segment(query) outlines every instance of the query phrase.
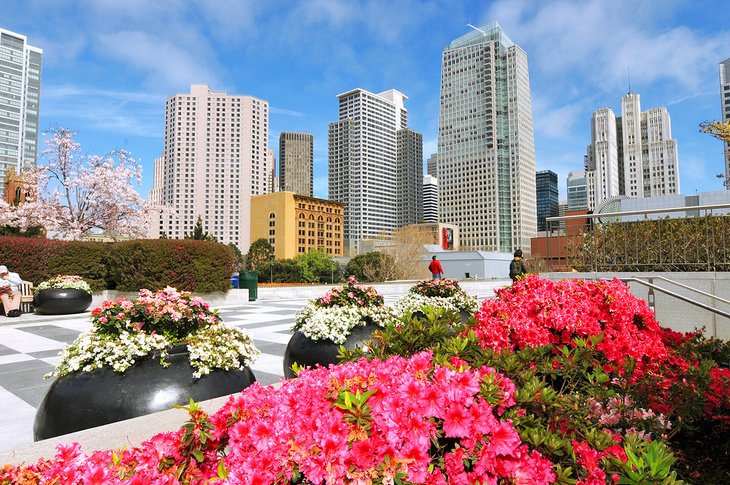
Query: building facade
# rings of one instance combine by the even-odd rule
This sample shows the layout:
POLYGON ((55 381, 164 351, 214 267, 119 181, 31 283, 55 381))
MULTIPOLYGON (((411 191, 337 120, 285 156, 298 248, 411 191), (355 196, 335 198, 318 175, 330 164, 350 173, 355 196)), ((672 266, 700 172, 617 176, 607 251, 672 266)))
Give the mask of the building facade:
POLYGON ((343 204, 334 201, 300 195, 290 191, 281 191, 274 193, 251 197, 251 240, 266 239, 273 246, 275 259, 288 259, 319 249, 333 257, 343 257, 344 240, 343 235, 344 212, 343 204))
POLYGON ((441 222, 453 224, 460 228, 462 249, 511 252, 519 248, 529 254, 530 239, 535 236, 537 227, 535 187, 535 154, 527 55, 520 47, 512 42, 495 21, 452 41, 443 51, 438 142, 439 218, 441 222))
POLYGON ((438 210, 438 180, 434 177, 430 175, 425 175, 423 178, 423 214, 422 221, 428 223, 439 223, 438 210))
POLYGON ((578 170, 569 172, 567 180, 567 202, 566 211, 587 210, 588 206, 587 183, 585 170, 578 170))
POLYGON ((593 113, 591 124, 592 143, 588 147, 585 164, 588 194, 588 209, 592 210, 603 201, 619 196, 625 196, 635 198, 654 197, 679 193, 680 189, 678 163, 678 152, 676 140, 672 139, 670 117, 666 108, 662 107, 641 111, 639 94, 629 93, 622 98, 622 117, 616 118, 611 108, 602 108, 593 113))
POLYGON ((26 36, 0 28, 0 93, 0 190, 4 191, 6 172, 11 167, 17 175, 26 167, 35 167, 38 153, 38 140, 42 50, 28 44, 26 36))
POLYGON ((308 133, 281 132, 279 142, 279 177, 280 191, 291 191, 304 196, 313 196, 313 165, 314 161, 313 140, 313 135, 308 133))
MULTIPOLYGON (((720 82, 722 109, 722 115, 721 119, 726 122, 730 122, 730 58, 720 63, 720 82)), ((730 143, 725 141, 724 146, 725 178, 725 186, 727 190, 730 190, 730 143)))
POLYGON ((211 91, 207 85, 192 85, 190 94, 178 94, 166 99, 164 146, 163 155, 155 161, 154 186, 151 193, 151 200, 164 208, 159 216, 152 219, 150 234, 163 234, 172 239, 179 239, 192 232, 198 215, 202 217, 204 230, 222 243, 235 245, 245 254, 250 244, 250 196, 266 193, 270 182, 270 174, 267 142, 268 138, 268 103, 255 97, 234 95, 211 91))
POLYGON ((547 230, 546 221, 546 217, 557 217, 559 214, 559 203, 558 180, 557 174, 549 170, 545 170, 536 172, 536 195, 537 217, 537 228, 538 232, 547 230))
POLYGON ((404 104, 407 97, 394 89, 377 94, 360 89, 355 89, 338 95, 339 105, 339 121, 329 125, 328 140, 328 181, 329 199, 344 203, 344 234, 346 255, 359 254, 362 240, 386 236, 412 215, 411 208, 399 217, 398 206, 417 207, 421 183, 414 186, 408 181, 399 182, 398 174, 408 171, 399 167, 413 167, 420 161, 420 182, 422 175, 422 140, 421 135, 407 128, 407 111, 404 104), (408 192, 409 187, 414 189, 412 193, 408 192))
POLYGON ((427 169, 426 174, 435 177, 437 176, 437 173, 438 153, 433 153, 427 160, 427 169))
POLYGON ((410 129, 406 128, 397 131, 396 178, 397 204, 397 227, 419 223, 423 218, 423 144, 422 135, 410 129))

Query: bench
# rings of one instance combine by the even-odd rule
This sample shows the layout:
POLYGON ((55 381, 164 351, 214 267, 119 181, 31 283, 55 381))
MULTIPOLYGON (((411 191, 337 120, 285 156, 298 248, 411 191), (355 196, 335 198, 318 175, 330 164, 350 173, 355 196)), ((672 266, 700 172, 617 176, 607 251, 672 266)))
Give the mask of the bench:
MULTIPOLYGON (((33 283, 28 281, 23 281, 20 286, 21 297, 20 310, 24 313, 32 313, 34 310, 33 303, 34 299, 33 290, 33 283)), ((0 303, 0 308, 2 308, 2 303, 0 303)))

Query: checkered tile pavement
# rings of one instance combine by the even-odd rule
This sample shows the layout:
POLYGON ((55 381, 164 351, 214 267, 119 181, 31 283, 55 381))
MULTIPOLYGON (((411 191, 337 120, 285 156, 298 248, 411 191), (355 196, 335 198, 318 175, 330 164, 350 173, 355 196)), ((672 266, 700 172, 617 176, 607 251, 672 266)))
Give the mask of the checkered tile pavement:
MULTIPOLYGON (((45 315, 25 314, 17 318, 0 317, 0 430, 4 437, 0 445, 0 451, 10 450, 18 446, 32 442, 32 429, 36 409, 53 381, 42 377, 54 369, 60 351, 64 344, 72 343, 80 333, 90 328, 89 312, 73 315, 45 315)), ((277 382, 283 375, 283 355, 291 334, 290 329, 294 321, 294 314, 306 304, 306 299, 291 300, 271 300, 252 302, 242 305, 219 307, 219 316, 226 322, 244 329, 251 335, 262 354, 251 367, 258 381, 265 385, 277 382)))

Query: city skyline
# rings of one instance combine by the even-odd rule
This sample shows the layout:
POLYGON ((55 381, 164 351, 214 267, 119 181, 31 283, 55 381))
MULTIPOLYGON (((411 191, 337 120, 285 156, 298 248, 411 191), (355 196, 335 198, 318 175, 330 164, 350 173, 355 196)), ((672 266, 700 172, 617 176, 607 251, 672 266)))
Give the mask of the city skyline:
POLYGON ((666 106, 672 118, 673 137, 678 141, 683 194, 723 188, 714 174, 724 171, 722 144, 697 130, 701 121, 722 118, 717 64, 730 56, 730 30, 714 12, 722 11, 722 1, 627 2, 528 1, 464 2, 454 6, 446 2, 340 2, 332 1, 296 2, 282 10, 263 4, 207 2, 170 2, 160 6, 140 2, 77 2, 67 5, 41 0, 6 2, 3 28, 26 35, 30 44, 44 50, 40 128, 44 130, 59 124, 77 131, 83 149, 96 153, 124 147, 143 162, 144 180, 140 193, 146 198, 152 186, 153 162, 162 153, 165 98, 186 92, 190 84, 206 83, 215 91, 264 99, 272 106, 268 146, 275 149, 281 131, 312 132, 315 140, 315 196, 327 197, 327 124, 336 118, 336 94, 357 87, 376 93, 391 88, 408 93, 410 127, 424 135, 424 160, 436 150, 441 52, 446 44, 470 31, 467 22, 477 27, 495 19, 526 52, 529 60, 535 131, 536 169, 558 172, 561 200, 566 199, 565 184, 568 172, 582 168, 583 154, 590 139, 590 114, 604 106, 620 112, 619 100, 628 90, 628 69, 633 91, 640 92, 644 106, 666 106))

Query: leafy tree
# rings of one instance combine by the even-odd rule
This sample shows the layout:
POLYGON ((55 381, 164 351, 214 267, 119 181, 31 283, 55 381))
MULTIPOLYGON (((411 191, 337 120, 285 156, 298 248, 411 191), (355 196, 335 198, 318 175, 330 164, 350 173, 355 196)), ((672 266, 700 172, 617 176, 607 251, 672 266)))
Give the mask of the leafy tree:
POLYGON ((329 282, 333 279, 333 275, 337 272, 337 265, 333 259, 320 249, 315 250, 310 250, 308 253, 300 255, 295 258, 301 269, 304 282, 320 282, 324 283, 329 282))
POLYGON ((268 262, 263 265, 259 271, 259 282, 273 282, 296 283, 304 281, 300 264, 294 259, 283 259, 268 262))
POLYGON ((362 281, 371 282, 384 281, 388 279, 392 279, 392 270, 395 265, 393 257, 388 254, 375 251, 355 256, 348 263, 346 267, 346 273, 349 275, 354 275, 358 280, 362 281))
POLYGON ((264 238, 256 239, 250 246, 248 254, 247 252, 246 262, 249 269, 262 273, 265 265, 268 270, 268 266, 274 259, 274 250, 271 244, 264 238))
POLYGON ((49 131, 37 168, 29 169, 24 175, 32 188, 29 199, 14 206, 0 200, 0 224, 18 227, 23 231, 33 226, 42 226, 55 236, 62 239, 78 239, 96 229, 100 229, 110 236, 145 237, 148 228, 150 204, 142 199, 133 186, 133 181, 141 185, 141 166, 125 150, 115 150, 103 156, 93 155, 80 155, 80 146, 74 139, 75 132, 62 127, 58 127, 49 131))
POLYGON ((238 246, 233 243, 229 243, 228 245, 233 251, 235 256, 234 263, 234 271, 239 271, 245 267, 245 260, 244 256, 238 247, 238 246))
POLYGON ((198 215, 194 229, 192 233, 184 233, 184 239, 201 240, 212 241, 216 241, 215 237, 205 232, 203 228, 202 217, 198 215))

